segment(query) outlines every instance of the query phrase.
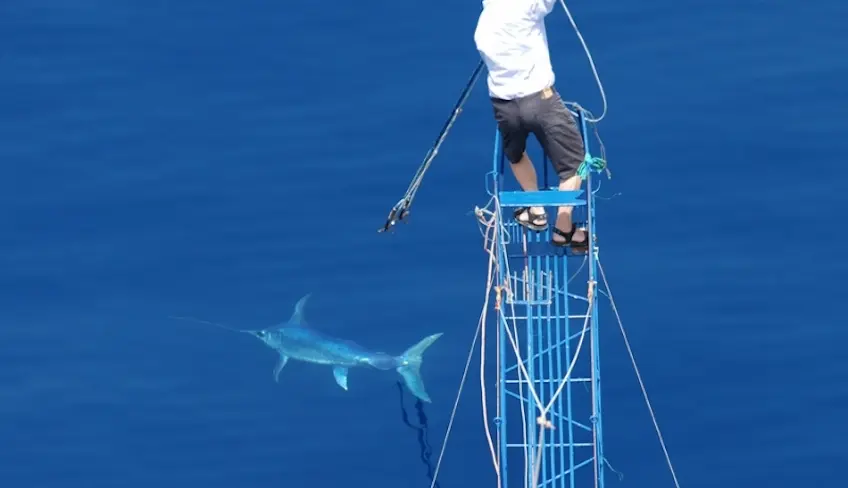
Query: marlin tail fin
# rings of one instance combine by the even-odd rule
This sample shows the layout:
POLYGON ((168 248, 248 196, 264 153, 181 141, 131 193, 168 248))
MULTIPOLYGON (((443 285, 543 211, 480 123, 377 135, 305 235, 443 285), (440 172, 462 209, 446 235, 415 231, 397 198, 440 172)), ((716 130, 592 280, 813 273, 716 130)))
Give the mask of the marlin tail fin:
POLYGON ((417 397, 423 401, 427 402, 431 401, 427 393, 419 371, 423 358, 423 352, 440 337, 443 333, 437 333, 427 337, 408 349, 398 358, 400 365, 396 370, 402 377, 408 389, 417 397))

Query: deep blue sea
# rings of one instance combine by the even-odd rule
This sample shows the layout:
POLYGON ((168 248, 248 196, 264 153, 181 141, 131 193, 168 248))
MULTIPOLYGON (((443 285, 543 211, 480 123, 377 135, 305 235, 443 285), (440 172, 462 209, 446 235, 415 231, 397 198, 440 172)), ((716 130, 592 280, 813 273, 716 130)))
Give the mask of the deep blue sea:
MULTIPOLYGON (((431 333, 446 333, 426 354, 423 372, 433 403, 425 407, 435 463, 482 306, 487 259, 472 208, 486 203, 484 174, 490 169, 494 126, 482 79, 424 181, 409 222, 392 235, 376 233, 428 150, 478 60, 472 37, 481 2, 360 0, 356 2, 96 0, 2 0, 0 9, 0 487, 13 488, 430 487, 416 431, 404 424, 395 373, 351 371, 349 392, 338 387, 326 367, 292 362, 274 383, 275 354, 253 338, 199 324, 169 320, 168 315, 187 315, 243 327, 262 327, 288 319, 298 298, 312 292, 306 315, 314 327, 377 349, 399 352, 431 333)), ((848 264, 837 230, 847 208, 848 131, 848 3, 843 1, 609 0, 569 4, 596 61, 611 107, 599 127, 613 175, 597 213, 604 265, 682 487, 845 487, 848 390, 848 334, 841 310, 848 264)), ((625 477, 607 476, 607 487, 674 487, 609 306, 602 305, 605 444, 608 461, 625 477)), ((475 359, 441 468, 440 488, 495 486, 483 428, 475 359)), ((560 5, 547 21, 558 90, 599 114, 601 102, 586 57, 560 5)), ((418 422, 409 396, 403 394, 410 421, 418 422)))

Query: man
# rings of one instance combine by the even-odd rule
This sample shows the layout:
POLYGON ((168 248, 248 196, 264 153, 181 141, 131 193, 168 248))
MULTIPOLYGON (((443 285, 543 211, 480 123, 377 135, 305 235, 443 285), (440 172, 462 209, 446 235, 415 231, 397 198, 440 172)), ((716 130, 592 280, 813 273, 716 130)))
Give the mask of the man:
MULTIPOLYGON (((518 182, 524 191, 538 191, 537 173, 526 152, 526 140, 532 132, 549 157, 559 177, 559 190, 578 190, 583 179, 576 173, 585 156, 582 138, 572 115, 553 86, 555 79, 550 60, 544 20, 556 4, 556 0, 483 0, 483 8, 474 35, 475 44, 488 69, 487 83, 496 121, 503 138, 503 151, 518 182)), ((572 221, 572 206, 558 208, 557 217, 552 239, 554 246, 571 246, 576 251, 587 251, 588 237, 585 229, 576 229, 572 221)), ((543 207, 519 208, 514 214, 518 222, 529 229, 540 231, 547 229, 547 218, 543 207)))

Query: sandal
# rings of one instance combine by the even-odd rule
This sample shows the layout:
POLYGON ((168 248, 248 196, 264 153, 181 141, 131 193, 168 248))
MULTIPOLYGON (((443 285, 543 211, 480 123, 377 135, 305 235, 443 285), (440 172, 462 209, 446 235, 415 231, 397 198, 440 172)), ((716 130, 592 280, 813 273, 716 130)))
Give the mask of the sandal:
POLYGON ((579 229, 584 231, 584 239, 581 241, 573 241, 574 234, 578 228, 575 224, 572 224, 571 229, 568 233, 555 227, 552 229, 554 234, 564 238, 564 241, 560 241, 552 239, 551 242, 554 246, 563 247, 571 246, 572 250, 579 252, 584 252, 588 251, 588 247, 589 241, 587 229, 579 229))
POLYGON ((514 213, 514 217, 519 224, 529 229, 536 231, 544 231, 547 227, 547 217, 546 213, 538 214, 533 213, 530 207, 520 207, 514 213))

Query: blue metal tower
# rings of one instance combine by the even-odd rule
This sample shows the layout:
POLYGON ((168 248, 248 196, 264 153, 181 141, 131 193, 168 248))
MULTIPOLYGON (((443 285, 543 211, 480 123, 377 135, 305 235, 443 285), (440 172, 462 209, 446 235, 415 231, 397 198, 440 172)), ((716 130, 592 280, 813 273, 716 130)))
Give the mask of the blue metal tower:
POLYGON ((560 191, 548 182, 549 164, 545 155, 530 158, 543 164, 536 167, 544 176, 542 190, 536 192, 508 191, 504 186, 505 159, 502 154, 500 135, 496 133, 490 193, 495 203, 494 249, 497 254, 496 303, 498 330, 498 407, 494 421, 497 427, 499 467, 502 488, 510 486, 565 488, 604 488, 600 364, 596 293, 598 248, 596 238, 595 197, 598 179, 593 180, 591 170, 600 160, 591 156, 586 113, 577 105, 573 110, 582 133, 586 153, 583 191, 560 191), (589 252, 579 256, 549 243, 558 205, 574 205, 574 221, 589 230, 589 252), (513 218, 515 207, 545 206, 551 223, 545 232, 534 232, 521 227, 513 218))

